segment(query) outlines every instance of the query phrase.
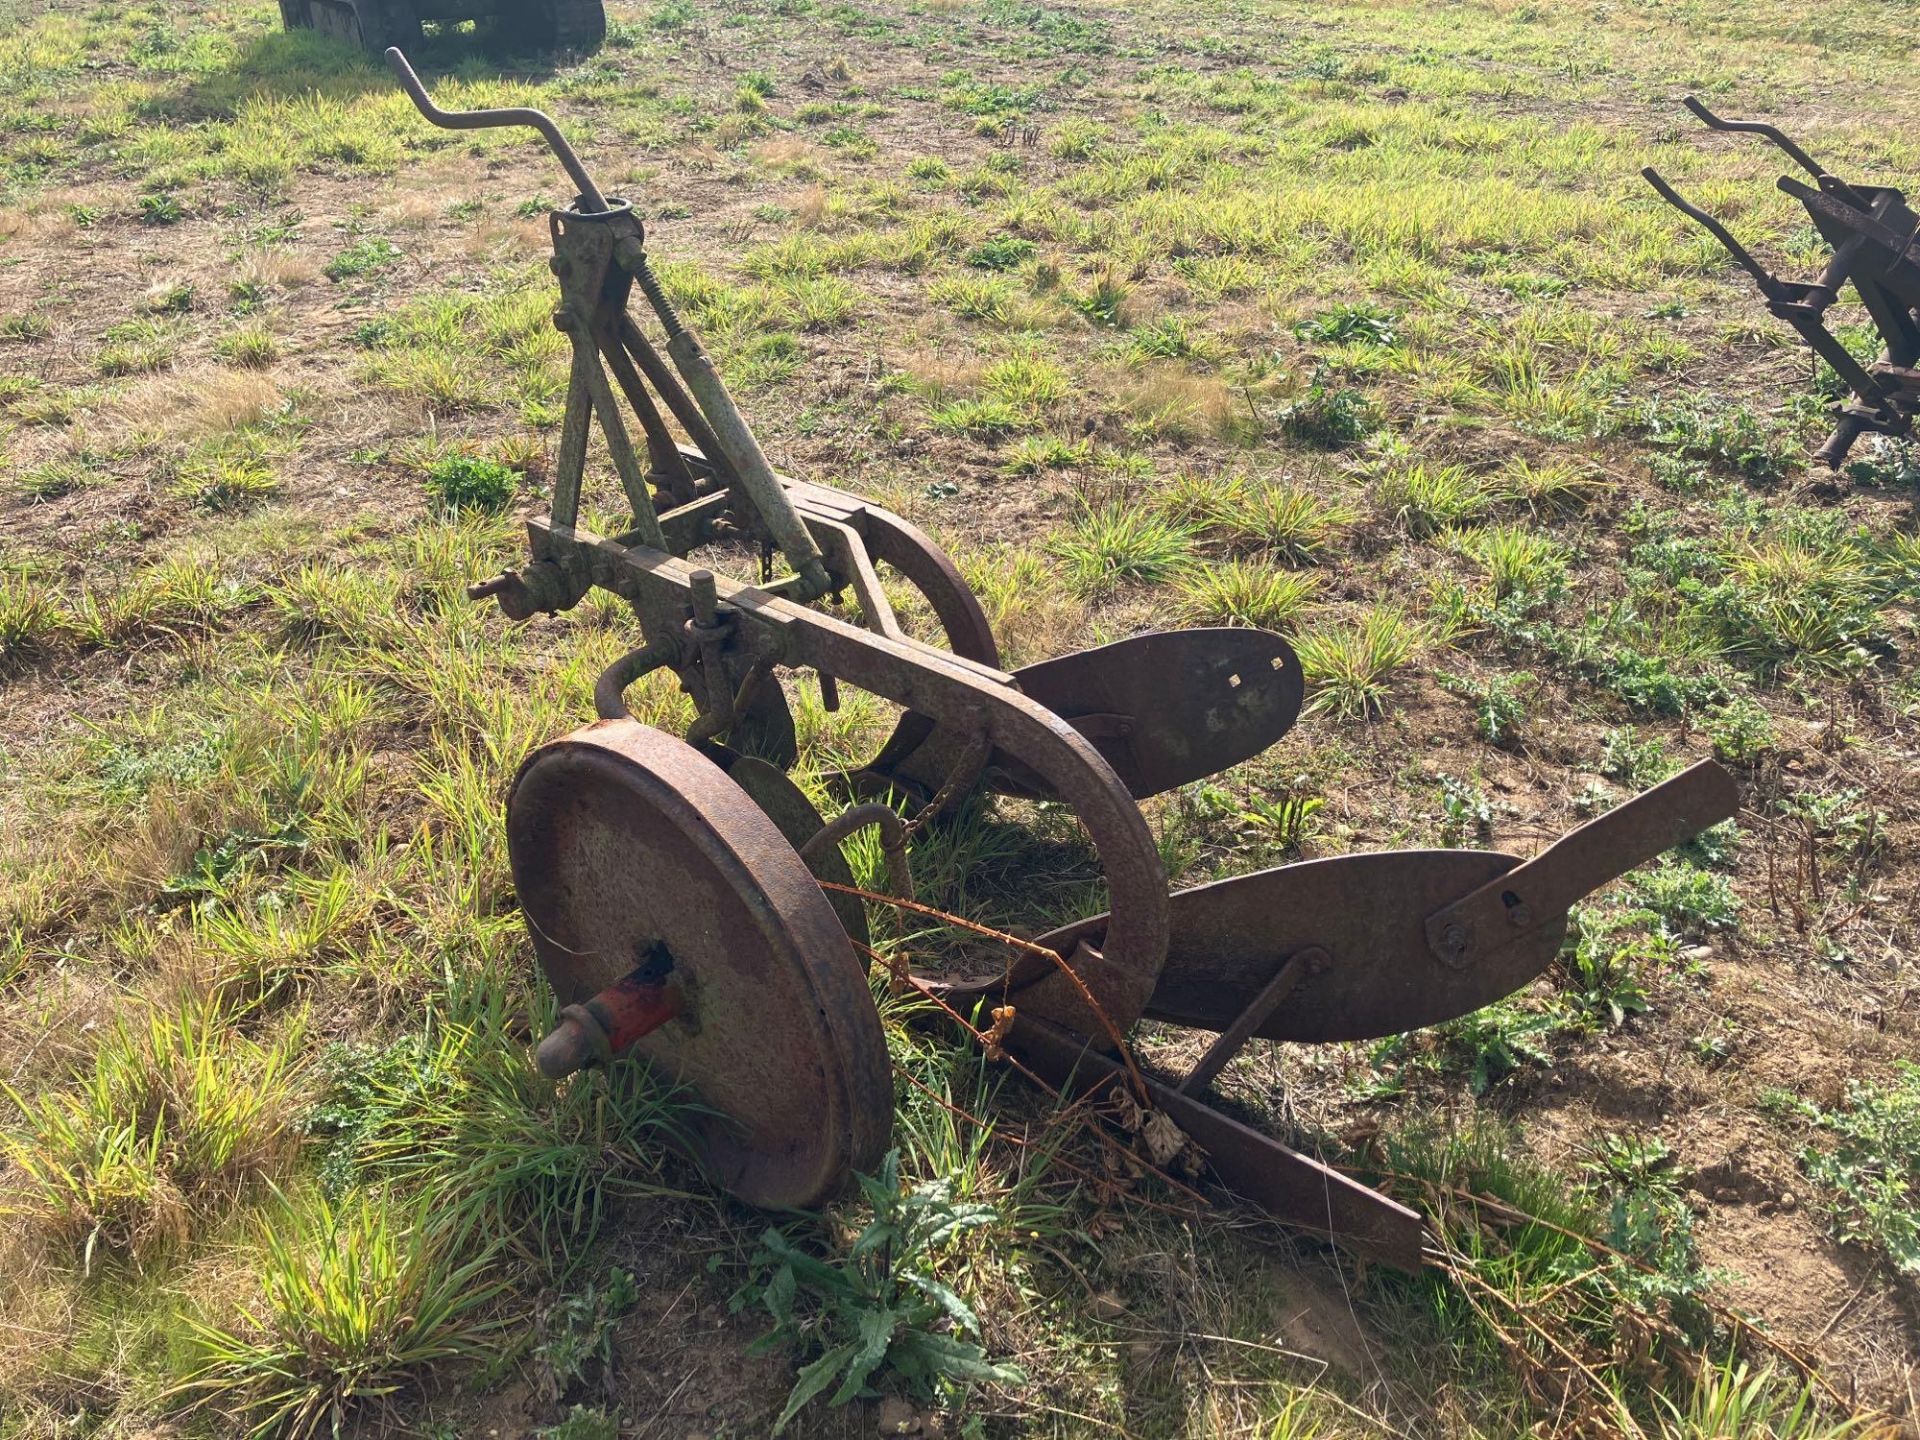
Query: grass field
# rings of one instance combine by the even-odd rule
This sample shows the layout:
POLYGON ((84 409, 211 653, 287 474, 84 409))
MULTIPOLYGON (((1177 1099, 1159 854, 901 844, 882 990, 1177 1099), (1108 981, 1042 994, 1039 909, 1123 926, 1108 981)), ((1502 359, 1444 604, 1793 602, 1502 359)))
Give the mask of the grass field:
MULTIPOLYGON (((1369 1267, 1130 1169, 955 1034, 881 995, 899 1081, 898 1172, 817 1218, 760 1216, 713 1195, 667 1145, 687 1110, 632 1066, 551 1086, 528 1058, 553 1009, 515 912, 500 821, 505 784, 528 749, 592 716, 591 681, 635 636, 611 599, 517 627, 462 592, 522 554, 516 512, 542 503, 567 375, 544 258, 563 175, 523 134, 432 131, 372 61, 326 38, 283 34, 269 4, 0 1, 0 1435, 738 1436, 769 1434, 802 1372, 825 1386, 786 1433, 963 1435, 1804 1437, 1914 1432, 1920 1358, 1920 669, 1920 450, 1866 442, 1837 480, 1807 471, 1833 389, 1715 246, 1640 182, 1651 163, 1797 277, 1823 258, 1764 145, 1699 129, 1678 99, 1773 119, 1845 177, 1920 183, 1912 7, 1903 1, 1299 0, 780 0, 614 3, 608 45, 584 60, 502 59, 465 34, 431 38, 418 59, 443 104, 535 103, 556 113, 608 190, 635 198, 661 269, 784 471, 867 494, 928 528, 959 558, 1014 666, 1165 624, 1257 623, 1293 637, 1311 678, 1310 714, 1269 754, 1147 807, 1178 882, 1369 848, 1460 844, 1522 852, 1709 753, 1741 775, 1742 817, 1584 905, 1552 973, 1480 1015, 1374 1046, 1252 1047, 1217 1083, 1238 1111, 1428 1210, 1447 1263, 1415 1278, 1369 1267)), ((978 805, 916 862, 922 900, 1001 926, 1036 929, 1099 905, 1085 849, 1028 810, 978 805)), ((804 781, 863 753, 890 717, 794 684, 804 781)), ((1198 1053, 1195 1036, 1143 1026, 1140 1055, 1173 1067, 1198 1053)), ((690 706, 666 685, 634 691, 650 718, 683 726, 690 706)), ((618 492, 602 452, 591 505, 611 532, 618 492)), ((930 943, 876 912, 883 950, 930 943)))

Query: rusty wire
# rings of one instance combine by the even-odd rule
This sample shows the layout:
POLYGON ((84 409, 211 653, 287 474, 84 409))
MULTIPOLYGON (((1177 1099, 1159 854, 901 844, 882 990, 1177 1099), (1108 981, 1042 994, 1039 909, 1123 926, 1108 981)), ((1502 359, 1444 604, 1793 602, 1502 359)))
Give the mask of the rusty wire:
MULTIPOLYGON (((1114 1021, 1083 980, 1063 956, 1048 947, 909 899, 876 893, 819 879, 821 889, 852 895, 864 900, 893 906, 950 924, 1046 959, 1063 973, 1100 1021, 1126 1070, 1137 1102, 1144 1108, 1154 1108, 1144 1078, 1114 1021)), ((932 994, 925 982, 913 981, 923 993, 932 994)))

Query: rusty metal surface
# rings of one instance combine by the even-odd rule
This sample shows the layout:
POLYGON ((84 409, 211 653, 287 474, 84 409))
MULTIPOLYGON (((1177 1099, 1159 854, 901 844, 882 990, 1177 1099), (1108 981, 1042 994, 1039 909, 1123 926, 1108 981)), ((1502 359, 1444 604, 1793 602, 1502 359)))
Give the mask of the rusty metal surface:
POLYGON ((1445 964, 1461 968, 1479 964, 1482 957, 1557 915, 1564 915, 1575 902, 1630 870, 1738 813, 1739 787, 1730 774, 1713 761, 1703 761, 1568 833, 1536 856, 1430 915, 1424 924, 1430 950, 1445 964))
MULTIPOLYGON (((1325 959, 1301 976, 1250 1033, 1264 1038, 1316 1042, 1374 1039, 1443 1022, 1497 1001, 1535 978, 1557 956, 1572 903, 1647 860, 1734 814, 1738 788, 1721 766, 1705 761, 1570 833, 1528 862, 1495 851, 1409 850, 1337 857, 1284 866, 1178 892, 1172 898, 1168 955, 1146 1017, 1213 1030, 1232 1031, 1294 956, 1315 947, 1325 959)), ((1084 941, 1099 942, 1105 917, 1095 916, 1051 932, 1037 942, 1063 952, 1084 941)))
POLYGON ((514 879, 536 952, 562 1004, 583 1005, 643 963, 668 958, 661 976, 684 996, 681 1014, 635 1042, 634 1051, 692 1090, 715 1115, 702 1126, 701 1158, 715 1182, 753 1205, 780 1206, 816 1204, 837 1189, 849 1168, 871 1168, 885 1149, 891 1125, 892 1080, 884 1042, 864 974, 829 903, 777 827, 736 783, 683 742, 630 720, 601 721, 540 748, 521 767, 508 802, 508 839, 514 879))
MULTIPOLYGON (((825 822, 808 797, 782 769, 756 757, 743 755, 721 744, 710 743, 700 749, 766 813, 797 853, 805 850, 823 830, 825 822)), ((862 947, 871 944, 871 938, 864 903, 856 896, 829 891, 825 895, 849 937, 862 947)), ((811 872, 821 879, 850 888, 856 884, 851 868, 836 846, 820 854, 803 857, 811 872)))
MULTIPOLYGON (((1168 959, 1144 1014, 1149 1018, 1212 1030, 1229 1029, 1293 954, 1312 946, 1325 950, 1330 960, 1319 973, 1300 977, 1289 995, 1253 1033, 1263 1038, 1319 1042, 1378 1038, 1454 1018, 1497 1000, 1537 976, 1556 955, 1566 925, 1563 913, 1464 970, 1441 963, 1428 948, 1424 922, 1433 911, 1513 868, 1517 858, 1492 852, 1457 850, 1408 850, 1307 861, 1180 891, 1173 895, 1168 959)), ((1100 935, 1106 918, 1098 915, 1042 936, 1038 942, 1056 950, 1100 935)))
MULTIPOLYGON (((1411 1271, 1420 1268, 1424 1223, 1418 1212, 1148 1076, 1150 1100, 1205 1151, 1209 1170, 1230 1190, 1285 1224, 1325 1235, 1364 1255, 1411 1271)), ((1127 1073, 1118 1063, 1090 1048, 1084 1039, 1023 1014, 1017 1018, 1005 1044, 1049 1082, 1082 1090, 1124 1091, 1127 1073)))
POLYGON ((569 176, 588 210, 603 211, 609 208, 601 192, 553 120, 543 112, 525 108, 501 108, 451 112, 434 105, 404 54, 396 47, 388 47, 384 55, 405 90, 421 114, 437 127, 456 130, 524 126, 537 130, 569 176))
MULTIPOLYGON (((1020 757, 1078 817, 1099 855, 1114 905, 1099 963, 1087 980, 1102 1007, 1122 1031, 1137 1019, 1158 975, 1165 951, 1168 898, 1164 871, 1151 830, 1125 787, 1091 743, 1074 727, 1013 687, 1011 677, 914 641, 880 635, 760 588, 714 575, 716 601, 732 618, 728 643, 738 661, 773 659, 786 666, 812 668, 930 717, 951 734, 984 736, 993 747, 1020 757)), ((535 560, 530 573, 544 563, 631 601, 649 635, 668 635, 686 624, 697 567, 677 557, 641 546, 630 547, 587 531, 554 527, 535 516, 527 522, 535 560)), ((1102 1033, 1104 1027, 1071 979, 1056 972, 1034 975, 1020 1002, 1084 1034, 1102 1033)))
MULTIPOLYGON (((1013 673, 1021 691, 1067 720, 1089 738, 1137 800, 1216 774, 1265 750, 1293 727, 1305 693, 1301 666, 1286 640, 1268 632, 1242 628, 1204 628, 1150 633, 1031 665, 1013 673)), ((1016 755, 995 754, 990 782, 1004 794, 1048 795, 1016 755)))
POLYGON ((563 1006, 556 1027, 541 1041, 536 1051, 536 1066, 545 1077, 560 1080, 593 1063, 607 1063, 624 1055, 636 1041, 680 1014, 686 1000, 683 992, 660 974, 660 957, 656 956, 583 1004, 563 1006))

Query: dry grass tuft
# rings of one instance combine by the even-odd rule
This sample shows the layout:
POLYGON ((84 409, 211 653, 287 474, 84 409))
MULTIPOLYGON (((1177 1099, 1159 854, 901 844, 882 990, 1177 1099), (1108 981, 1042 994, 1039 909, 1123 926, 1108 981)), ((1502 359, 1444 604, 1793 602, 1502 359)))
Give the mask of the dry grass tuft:
POLYGON ((277 383, 254 370, 205 367, 184 369, 142 380, 117 393, 105 410, 103 429, 109 442, 139 436, 175 441, 204 439, 225 434, 246 425, 258 424, 286 401, 277 383))

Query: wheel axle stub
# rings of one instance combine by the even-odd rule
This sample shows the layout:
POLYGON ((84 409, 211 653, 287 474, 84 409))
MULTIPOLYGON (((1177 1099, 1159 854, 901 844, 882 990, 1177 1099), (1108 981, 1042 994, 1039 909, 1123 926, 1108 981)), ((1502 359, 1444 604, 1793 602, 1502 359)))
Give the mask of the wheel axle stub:
POLYGON ((885 1149, 891 1125, 893 1081, 865 972, 819 885, 771 819, 719 768, 684 742, 631 720, 600 721, 540 748, 521 767, 508 801, 508 841, 515 883, 537 955, 562 1007, 560 1024, 539 1048, 544 1073, 569 1073, 585 1062, 631 1052, 692 1093, 703 1115, 694 1149, 714 1181, 748 1203, 771 1208, 813 1205, 830 1196, 851 1170, 871 1169, 885 1149))

